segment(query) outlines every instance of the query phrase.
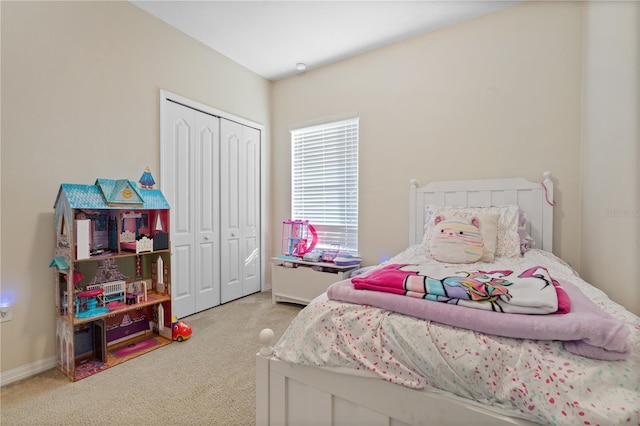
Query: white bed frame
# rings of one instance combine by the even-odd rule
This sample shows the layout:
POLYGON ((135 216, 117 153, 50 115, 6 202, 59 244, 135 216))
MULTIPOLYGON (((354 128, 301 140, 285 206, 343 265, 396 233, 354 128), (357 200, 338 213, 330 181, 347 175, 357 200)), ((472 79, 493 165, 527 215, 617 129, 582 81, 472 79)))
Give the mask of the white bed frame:
MULTIPOLYGON (((337 373, 326 369, 289 364, 272 357, 275 338, 272 330, 266 329, 260 332, 260 351, 256 357, 256 425, 384 425, 391 426, 424 424, 439 425, 532 425, 533 423, 519 418, 502 415, 450 394, 433 390, 414 390, 376 378, 337 373)), ((517 204, 527 213, 527 229, 534 241, 534 247, 552 252, 553 224, 553 185, 550 172, 544 172, 542 182, 533 182, 520 178, 434 182, 419 188, 415 180, 411 180, 410 199, 410 222, 409 245, 421 242, 423 233, 424 205, 429 204, 455 207, 517 204)))

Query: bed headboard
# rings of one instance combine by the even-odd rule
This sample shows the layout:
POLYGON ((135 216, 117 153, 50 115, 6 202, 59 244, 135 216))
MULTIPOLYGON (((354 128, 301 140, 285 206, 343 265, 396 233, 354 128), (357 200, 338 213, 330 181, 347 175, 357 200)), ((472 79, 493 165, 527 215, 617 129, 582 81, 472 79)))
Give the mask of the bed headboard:
POLYGON ((552 252, 553 224, 553 183, 551 179, 551 172, 544 172, 542 182, 532 182, 522 178, 489 179, 481 180, 465 180, 432 182, 419 188, 416 179, 411 179, 410 194, 410 232, 409 239, 410 245, 419 244, 422 240, 424 229, 425 204, 455 207, 487 207, 497 205, 518 205, 526 212, 527 220, 527 231, 534 241, 533 247, 547 251, 552 252))

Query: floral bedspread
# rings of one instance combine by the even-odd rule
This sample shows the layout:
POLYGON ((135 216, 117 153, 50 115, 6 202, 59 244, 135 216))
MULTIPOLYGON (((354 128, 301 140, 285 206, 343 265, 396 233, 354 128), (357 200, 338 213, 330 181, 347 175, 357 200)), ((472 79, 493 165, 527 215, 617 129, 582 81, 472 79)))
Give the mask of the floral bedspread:
MULTIPOLYGON (((630 329, 629 343, 633 350, 626 360, 609 362, 582 357, 566 351, 561 342, 507 338, 453 327, 373 307, 329 300, 324 293, 305 307, 279 340, 275 348, 276 357, 287 362, 304 365, 347 368, 355 372, 370 371, 390 382, 416 389, 434 387, 474 401, 490 409, 498 409, 505 414, 524 418, 539 423, 557 425, 599 425, 640 424, 640 319, 609 299, 604 293, 580 279, 568 265, 551 254, 538 250, 529 250, 523 258, 500 259, 498 265, 515 268, 532 263, 545 264, 555 277, 571 281, 587 296, 605 311, 628 324, 630 329)), ((424 255, 418 247, 412 247, 386 263, 416 263, 416 259, 424 260, 424 255)))

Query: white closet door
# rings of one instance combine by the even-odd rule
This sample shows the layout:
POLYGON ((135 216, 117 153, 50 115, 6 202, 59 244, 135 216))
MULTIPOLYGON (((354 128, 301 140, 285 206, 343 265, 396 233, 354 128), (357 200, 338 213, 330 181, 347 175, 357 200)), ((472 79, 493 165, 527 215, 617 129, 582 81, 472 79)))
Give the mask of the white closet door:
POLYGON ((220 235, 219 231, 220 217, 220 187, 219 176, 220 151, 219 136, 220 118, 199 111, 196 115, 196 139, 194 169, 195 173, 195 213, 196 233, 195 237, 196 257, 195 262, 196 284, 195 313, 216 306, 220 304, 220 235))
POLYGON ((260 252, 261 242, 261 230, 260 226, 261 220, 261 204, 260 181, 261 136, 260 131, 254 128, 243 126, 242 139, 246 156, 244 162, 246 182, 243 193, 246 198, 244 211, 241 216, 242 222, 242 247, 244 251, 243 276, 243 296, 261 291, 261 260, 262 256, 260 252))
POLYGON ((260 131, 226 119, 221 119, 221 287, 221 302, 224 303, 255 292, 260 291, 260 211, 259 207, 260 193, 260 131))
POLYGON ((162 182, 164 194, 171 208, 172 260, 172 281, 173 314, 180 318, 220 304, 219 268, 220 257, 219 252, 220 247, 219 222, 219 118, 170 101, 165 99, 164 134, 162 182))
POLYGON ((193 111, 182 106, 169 101, 165 101, 165 108, 164 127, 165 141, 163 149, 163 162, 165 166, 162 172, 163 192, 171 208, 170 223, 172 256, 171 283, 171 290, 173 302, 172 313, 181 318, 194 312, 194 275, 195 263, 193 237, 195 227, 193 219, 194 201, 191 191, 193 184, 191 169, 195 120, 193 111))

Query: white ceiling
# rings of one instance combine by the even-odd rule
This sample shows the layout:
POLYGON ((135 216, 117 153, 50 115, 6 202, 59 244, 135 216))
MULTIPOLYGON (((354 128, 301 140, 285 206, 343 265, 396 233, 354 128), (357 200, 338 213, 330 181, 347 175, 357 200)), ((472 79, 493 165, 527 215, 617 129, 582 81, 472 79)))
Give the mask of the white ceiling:
POLYGON ((445 0, 395 1, 238 1, 130 0, 137 6, 229 58, 258 74, 273 81, 298 73, 296 63, 305 63, 309 70, 397 42, 505 8, 524 1, 445 0))

